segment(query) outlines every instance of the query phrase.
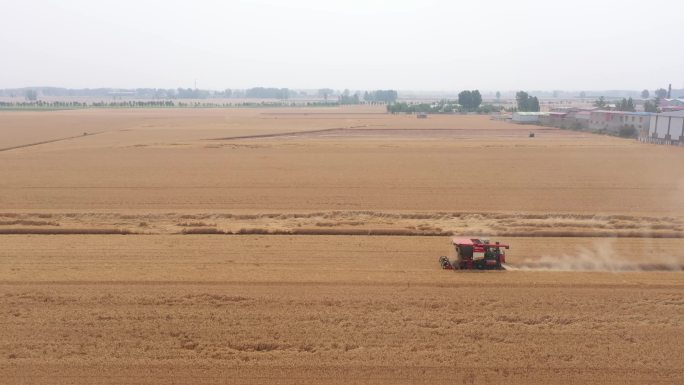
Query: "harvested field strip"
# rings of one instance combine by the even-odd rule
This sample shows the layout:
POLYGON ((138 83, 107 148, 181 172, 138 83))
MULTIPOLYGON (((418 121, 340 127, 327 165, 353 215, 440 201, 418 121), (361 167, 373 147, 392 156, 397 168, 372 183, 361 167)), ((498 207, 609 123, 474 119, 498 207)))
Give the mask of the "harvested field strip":
POLYGON ((276 219, 324 217, 328 219, 361 216, 400 219, 435 219, 456 218, 475 219, 479 218, 505 220, 591 220, 614 221, 672 222, 681 223, 681 219, 674 217, 658 217, 623 215, 579 214, 554 213, 542 214, 514 213, 479 212, 389 212, 362 210, 360 211, 324 211, 302 212, 281 212, 244 214, 219 212, 212 213, 204 212, 181 214, 170 213, 150 214, 90 213, 39 213, 0 212, 0 217, 41 216, 47 217, 60 216, 96 216, 100 217, 109 216, 135 218, 145 216, 171 216, 176 215, 182 219, 198 219, 217 218, 240 219, 256 219, 267 218, 276 219))
MULTIPOLYGON (((297 228, 289 230, 274 230, 255 228, 253 229, 242 229, 234 233, 226 232, 221 232, 224 234, 258 234, 281 235, 344 235, 393 236, 450 236, 454 234, 453 232, 438 231, 427 231, 396 229, 333 229, 311 228, 297 228)), ((522 233, 512 232, 496 232, 486 234, 492 236, 521 237, 556 237, 609 238, 684 238, 684 233, 680 232, 660 233, 632 232, 587 232, 547 231, 531 232, 522 233)), ((208 233, 216 233, 210 229, 208 233)), ((187 235, 193 232, 186 232, 187 235)))
POLYGON ((291 230, 292 234, 301 235, 377 235, 400 236, 411 236, 415 235, 436 236, 450 235, 448 233, 424 231, 416 231, 400 229, 375 229, 371 228, 367 229, 340 229, 318 228, 297 228, 291 230))
POLYGON ((60 228, 56 229, 38 228, 0 228, 0 234, 7 235, 17 234, 34 235, 80 235, 78 234, 86 235, 90 234, 97 235, 105 235, 109 234, 114 235, 121 235, 132 234, 130 231, 122 229, 92 228, 87 229, 71 228, 60 228))
POLYGON ((0 226, 11 226, 15 225, 32 226, 59 226, 58 222, 51 221, 29 220, 14 220, 4 221, 0 220, 0 226))
MULTIPOLYGON (((456 234, 452 232, 438 231, 426 231, 402 229, 379 229, 373 228, 353 229, 301 228, 287 229, 283 230, 263 228, 243 228, 236 231, 228 231, 210 227, 195 227, 185 228, 179 232, 168 232, 164 233, 121 229, 99 228, 46 228, 25 227, 21 228, 0 228, 0 234, 29 234, 42 235, 79 234, 121 234, 154 235, 167 234, 200 235, 210 234, 225 235, 299 235, 322 236, 407 236, 448 237, 456 234)), ((663 232, 657 233, 635 232, 603 232, 533 231, 531 232, 489 232, 485 234, 477 233, 472 236, 505 237, 538 238, 636 238, 659 239, 684 239, 684 232, 663 232)))
POLYGON ((31 231, 40 227, 59 227, 77 234, 76 229, 104 229, 118 229, 130 233, 161 234, 247 234, 358 235, 394 235, 447 236, 454 234, 481 236, 564 237, 668 238, 684 238, 684 223, 682 218, 612 215, 535 214, 438 212, 428 213, 406 213, 371 211, 318 211, 314 212, 253 213, 84 213, 20 213, 10 212, 0 213, 0 231, 31 233, 49 233, 44 230, 31 231))

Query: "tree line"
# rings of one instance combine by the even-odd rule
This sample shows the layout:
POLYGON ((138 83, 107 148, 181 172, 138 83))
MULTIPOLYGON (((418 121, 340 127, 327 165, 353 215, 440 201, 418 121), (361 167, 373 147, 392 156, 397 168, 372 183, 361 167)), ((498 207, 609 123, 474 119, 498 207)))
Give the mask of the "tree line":
POLYGON ((393 103, 398 99, 398 94, 396 90, 376 90, 370 92, 366 91, 363 96, 364 101, 371 102, 376 102, 393 103))
POLYGON ((468 107, 463 106, 458 100, 453 100, 443 99, 433 103, 420 103, 398 102, 388 104, 386 108, 389 113, 421 113, 438 114, 461 113, 473 112, 476 113, 485 114, 502 111, 503 107, 490 104, 478 105, 474 109, 472 106, 468 107))
POLYGON ((290 92, 288 88, 272 88, 256 87, 245 90, 245 98, 282 99, 288 99, 290 96, 290 92))
POLYGON ((246 107, 251 108, 274 107, 321 107, 340 106, 345 104, 341 101, 287 101, 283 100, 277 101, 253 101, 231 102, 191 101, 186 102, 178 100, 126 101, 99 101, 93 102, 63 101, 44 101, 38 100, 36 101, 8 102, 0 101, 0 109, 43 109, 47 110, 54 109, 104 108, 231 108, 246 107))

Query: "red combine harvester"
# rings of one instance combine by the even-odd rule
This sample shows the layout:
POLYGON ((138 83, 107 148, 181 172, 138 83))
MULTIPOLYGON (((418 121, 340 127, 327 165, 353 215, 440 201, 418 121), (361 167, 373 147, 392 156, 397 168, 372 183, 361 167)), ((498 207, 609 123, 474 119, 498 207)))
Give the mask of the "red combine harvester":
POLYGON ((439 258, 441 268, 449 270, 505 270, 503 264, 506 262, 505 257, 505 250, 509 249, 509 245, 501 244, 497 242, 493 244, 484 239, 457 238, 453 238, 452 242, 455 247, 456 253, 456 258, 452 263, 446 255, 439 258))

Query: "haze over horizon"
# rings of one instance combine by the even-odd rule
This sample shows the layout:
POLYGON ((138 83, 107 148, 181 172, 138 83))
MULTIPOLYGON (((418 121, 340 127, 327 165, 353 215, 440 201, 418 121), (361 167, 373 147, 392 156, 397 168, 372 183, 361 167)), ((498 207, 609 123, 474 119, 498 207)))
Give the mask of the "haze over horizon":
POLYGON ((679 15, 684 14, 684 2, 657 0, 647 3, 632 0, 597 2, 579 0, 564 8, 552 2, 532 0, 460 4, 440 0, 396 1, 389 6, 380 0, 332 2, 308 0, 201 1, 191 2, 151 0, 135 1, 42 0, 33 2, 7 1, 0 17, 0 42, 5 60, 0 61, 0 88, 47 86, 75 88, 161 88, 194 87, 209 89, 242 88, 265 86, 311 89, 322 87, 360 89, 384 88, 443 91, 460 89, 507 90, 636 90, 663 87, 684 88, 684 51, 673 45, 679 32, 679 15))

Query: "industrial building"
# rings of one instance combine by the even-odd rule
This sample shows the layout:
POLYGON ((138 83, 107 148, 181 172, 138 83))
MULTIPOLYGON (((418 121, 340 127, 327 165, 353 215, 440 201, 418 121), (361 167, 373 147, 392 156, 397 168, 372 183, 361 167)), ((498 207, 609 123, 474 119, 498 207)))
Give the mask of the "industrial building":
POLYGON ((640 140, 645 142, 652 143, 672 145, 684 145, 684 111, 676 111, 656 114, 651 118, 648 131, 644 135, 640 135, 640 140))

